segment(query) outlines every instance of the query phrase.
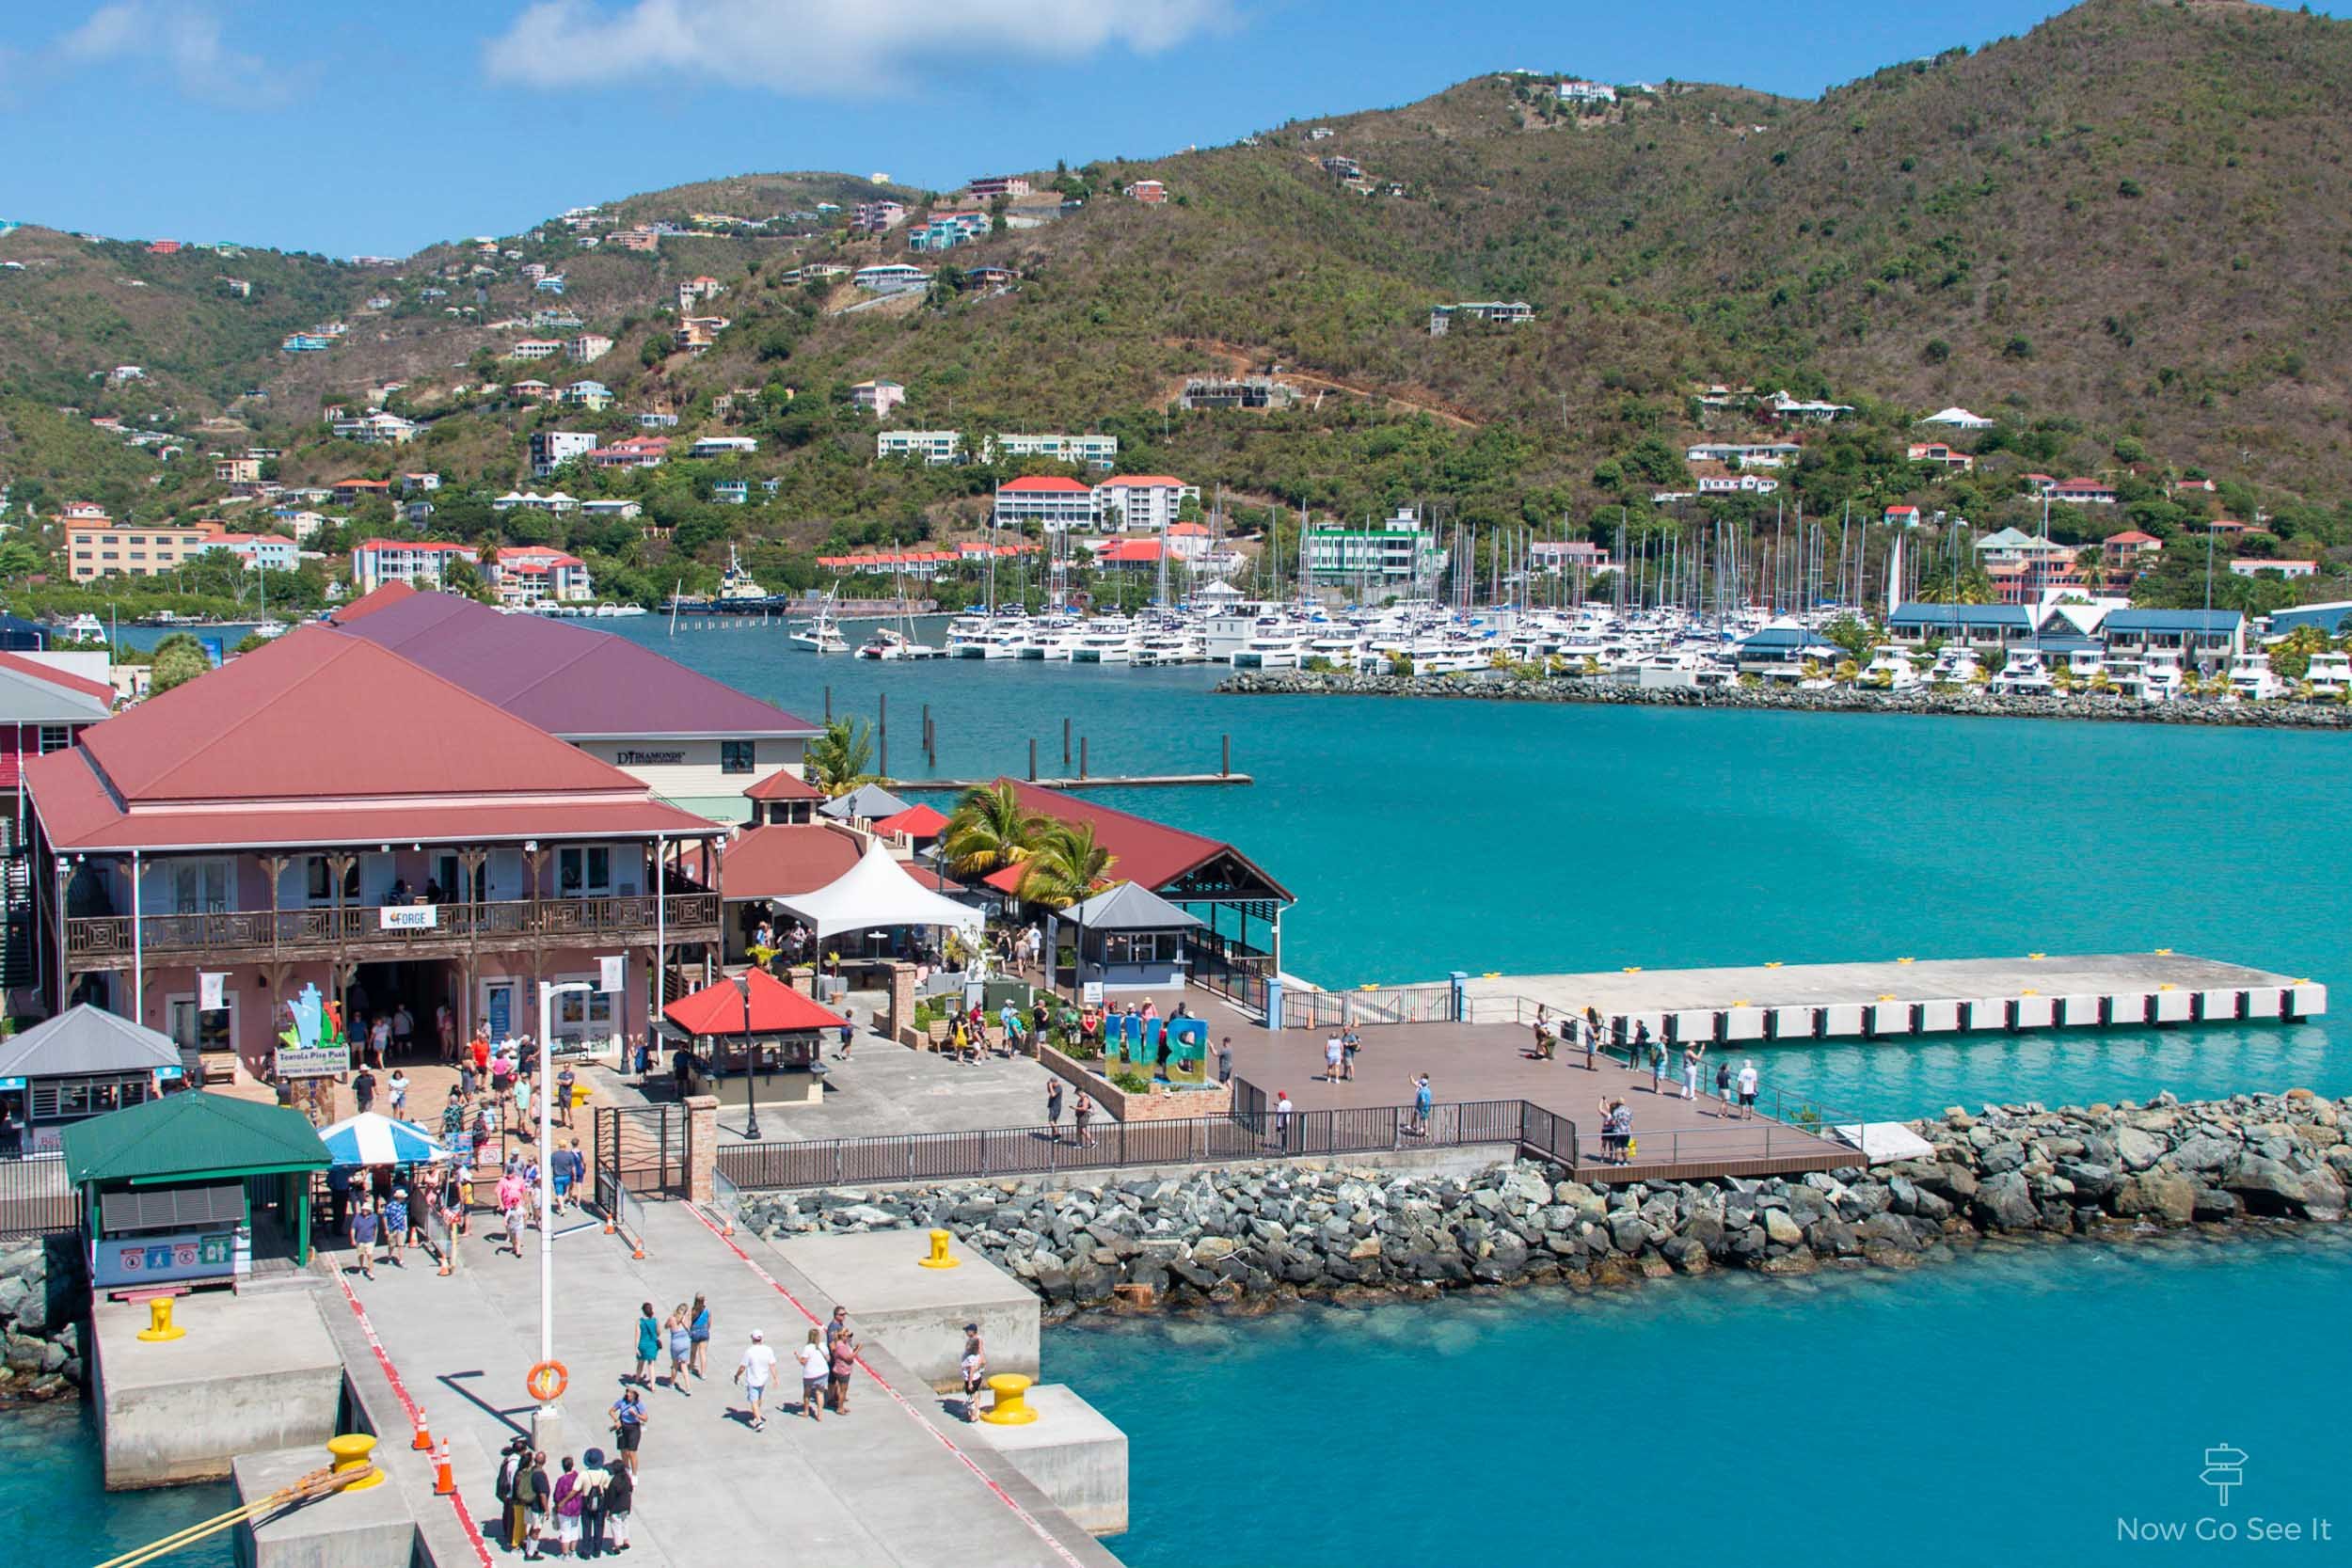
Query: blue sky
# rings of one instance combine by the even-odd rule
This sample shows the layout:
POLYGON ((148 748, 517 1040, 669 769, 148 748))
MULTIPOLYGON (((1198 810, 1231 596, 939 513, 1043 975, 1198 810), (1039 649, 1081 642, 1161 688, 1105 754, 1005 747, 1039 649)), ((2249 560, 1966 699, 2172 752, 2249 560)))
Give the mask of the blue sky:
POLYGON ((2049 0, 1984 0, 1971 8, 1797 0, 1768 8, 1727 0, 405 0, 357 8, 291 0, 10 0, 0 24, 0 217, 131 237, 222 239, 342 254, 403 254, 440 238, 515 230, 564 207, 732 172, 814 168, 888 172, 907 182, 944 189, 978 173, 1222 142, 1287 119, 1406 103, 1475 73, 1521 67, 1622 80, 1705 79, 1805 96, 1881 65, 2025 30, 2057 8, 2049 0))

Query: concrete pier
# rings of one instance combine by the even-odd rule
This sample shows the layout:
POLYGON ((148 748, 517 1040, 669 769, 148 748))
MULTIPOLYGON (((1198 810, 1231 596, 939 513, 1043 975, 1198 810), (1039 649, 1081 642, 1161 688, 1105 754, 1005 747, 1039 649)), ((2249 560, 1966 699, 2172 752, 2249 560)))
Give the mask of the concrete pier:
POLYGON ((343 1364, 308 1290, 255 1293, 198 1292, 177 1300, 174 1317, 185 1337, 156 1343, 138 1338, 151 1321, 145 1305, 101 1300, 93 1307, 93 1360, 105 1485, 113 1491, 228 1477, 235 1455, 303 1447, 324 1464, 326 1440, 336 1433, 343 1389, 343 1364))
POLYGON ((885 1340, 898 1359, 933 1389, 960 1388, 964 1323, 978 1323, 992 1372, 1040 1376, 1041 1301, 1031 1291, 975 1249, 959 1244, 952 1249, 960 1266, 950 1269, 924 1268, 925 1233, 898 1230, 779 1239, 773 1248, 826 1296, 850 1306, 864 1331, 885 1340))
MULTIPOLYGON (((399 1568, 419 1560, 418 1526, 403 1488, 388 1482, 342 1492, 274 1514, 266 1521, 239 1530, 238 1550, 241 1568, 399 1568)), ((326 1449, 312 1446, 238 1455, 232 1476, 242 1503, 258 1501, 321 1467, 328 1460, 326 1449)), ((390 1457, 380 1442, 376 1460, 387 1465, 390 1457)))
POLYGON ((981 1420, 971 1429, 989 1442, 1074 1521, 1097 1536, 1123 1533, 1127 1528, 1129 1507, 1129 1440, 1124 1433, 1067 1386, 1039 1384, 1026 1390, 1025 1402, 1039 1414, 1036 1421, 1021 1425, 998 1425, 981 1420))
POLYGON ((1844 963, 1483 976, 1463 983, 1468 1022, 1528 1022, 1537 1003, 1556 1015, 1596 1007, 1626 1037, 1639 1023, 1656 1039, 1724 1043, 1906 1036, 2067 1027, 2124 1027, 2253 1021, 2296 1021, 2326 1012, 2327 988, 2304 979, 2211 959, 2160 951, 2150 953, 1960 959, 1894 959, 1844 963))

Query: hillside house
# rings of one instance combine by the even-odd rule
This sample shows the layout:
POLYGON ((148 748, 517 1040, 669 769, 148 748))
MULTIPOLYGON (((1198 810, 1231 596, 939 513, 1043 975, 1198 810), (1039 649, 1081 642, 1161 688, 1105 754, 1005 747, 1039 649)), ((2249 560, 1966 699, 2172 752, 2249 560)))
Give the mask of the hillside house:
POLYGON ((574 363, 591 363, 610 354, 614 346, 614 340, 602 334, 583 333, 569 340, 565 345, 565 356, 574 363))
POLYGON ((1766 416, 1787 422, 1829 423, 1850 416, 1854 412, 1852 406, 1824 401, 1799 399, 1782 390, 1773 393, 1764 405, 1766 416))
POLYGON ((1907 458, 1911 461, 1939 465, 1947 468, 1964 472, 1973 468, 1974 456, 1956 451, 1946 443, 1938 442, 1910 443, 1907 448, 1907 458))
POLYGON ((1016 175, 976 178, 969 182, 968 193, 974 200, 988 201, 1000 198, 1012 198, 1031 194, 1031 183, 1027 178, 1016 175))
POLYGON ((666 459, 671 443, 670 437, 638 436, 596 448, 583 455, 590 467, 603 469, 651 468, 660 467, 666 459))
POLYGON ((532 403, 544 403, 553 396, 554 388, 549 383, 534 378, 528 378, 510 384, 507 390, 521 401, 532 403))
POLYGON ((71 581, 87 582, 107 576, 157 577, 191 560, 208 546, 220 531, 216 524, 175 525, 113 522, 102 515, 65 521, 63 529, 71 581))
POLYGON ((1228 409, 1259 410, 1287 408, 1298 399, 1298 389, 1293 386, 1263 375, 1244 376, 1205 376, 1187 379, 1179 401, 1185 409, 1228 409))
POLYGON ((1107 532, 1132 531, 1163 532, 1177 521, 1180 509, 1188 501, 1198 504, 1200 488, 1167 475, 1116 476, 1096 486, 1093 493, 1098 526, 1107 532))
POLYGON ((251 457, 223 456, 215 458, 214 465, 215 481, 233 486, 258 484, 261 481, 262 460, 251 457))
POLYGON ((336 504, 350 507, 371 499, 390 499, 390 481, 360 478, 344 478, 335 481, 329 488, 329 497, 336 504))
POLYGON ((532 478, 547 478, 565 464, 587 455, 598 446, 599 438, 595 433, 550 430, 532 431, 529 440, 529 454, 532 478))
POLYGON ((552 547, 505 546, 484 573, 496 588, 501 604, 516 609, 531 609, 542 603, 585 603, 594 599, 590 570, 581 559, 552 547))
POLYGON ((1921 511, 1916 505, 1907 504, 1888 505, 1883 512, 1882 522, 1885 527, 1916 528, 1921 522, 1921 511))
POLYGON ((580 515, 586 517, 607 520, 630 520, 643 515, 643 503, 635 499, 621 498, 607 498, 581 501, 579 508, 580 515))
POLYGON ((2116 486, 2110 482, 2086 478, 2075 478, 2055 483, 2044 493, 2055 501, 2082 505, 2112 505, 2118 501, 2116 486))
POLYGON ((1954 406, 1938 411, 1916 421, 1921 424, 1936 425, 1963 430, 1979 430, 1992 427, 1995 421, 1977 415, 1962 407, 1954 406))
POLYGON ((1055 476, 1028 476, 998 484, 992 512, 993 528, 1018 531, 1032 521, 1047 533, 1094 528, 1099 516, 1095 489, 1079 481, 1055 476))
POLYGON ((564 385, 560 399, 564 405, 582 407, 594 412, 599 412, 611 406, 615 400, 615 395, 609 387, 599 381, 582 380, 564 385))
POLYGON ((511 345, 504 357, 523 361, 535 361, 554 358, 564 351, 563 341, 550 339, 522 339, 511 345))
POLYGON ((1618 102, 1618 93, 1613 86, 1586 80, 1564 80, 1555 85, 1555 99, 1560 102, 1593 107, 1614 106, 1618 102))
POLYGON ((2162 549, 2162 541, 2143 531, 2131 530, 2106 537, 2101 544, 2104 570, 2110 589, 2127 586, 2153 564, 2162 549))
POLYGON ((493 511, 501 514, 516 510, 536 511, 555 515, 568 515, 579 511, 582 503, 576 498, 560 489, 544 495, 534 491, 509 491, 493 499, 491 506, 493 511))
POLYGON ((1700 443, 1686 449, 1685 458, 1688 463, 1720 463, 1732 469, 1755 467, 1779 467, 1796 460, 1803 449, 1792 442, 1748 442, 1744 443, 1700 443))
POLYGON ((758 451, 758 441, 755 437, 728 436, 709 436, 697 438, 689 449, 689 456, 697 459, 751 455, 758 451))
POLYGON ((879 234, 895 228, 905 220, 908 212, 905 206, 898 201, 886 199, 858 203, 850 221, 851 230, 861 233, 879 234))
POLYGON ((1036 458, 1107 468, 1115 462, 1119 450, 1119 437, 1110 435, 1003 434, 984 436, 979 460, 991 464, 1000 455, 1016 458, 1036 458))
POLYGON ((856 406, 879 419, 886 419, 894 408, 905 402, 905 389, 900 384, 885 379, 877 379, 858 384, 851 388, 852 402, 856 406))
POLYGON ((1153 178, 1134 182, 1123 188, 1122 194, 1128 198, 1142 204, 1152 205, 1164 204, 1168 199, 1168 191, 1164 182, 1153 178))
POLYGON ((681 316, 689 313, 696 304, 715 298, 724 292, 724 286, 716 278, 706 275, 681 281, 677 286, 677 308, 681 316))
POLYGON ((2310 559, 2235 557, 2229 562, 2228 568, 2233 575, 2249 578, 2258 578, 2267 573, 2275 573, 2283 578, 2292 579, 2313 577, 2316 573, 2317 562, 2310 559))
POLYGON ((295 540, 283 535, 221 531, 215 533, 203 544, 199 553, 215 549, 226 550, 238 556, 247 570, 294 571, 298 564, 298 549, 295 540))
POLYGON ((747 481, 734 480, 714 483, 711 488, 711 499, 714 503, 735 505, 746 505, 749 499, 749 484, 747 481))
POLYGON ((1524 301, 1467 302, 1432 307, 1428 322, 1430 336, 1446 336, 1454 318, 1458 316, 1498 325, 1520 325, 1534 321, 1535 313, 1534 308, 1524 301))
POLYGON ((907 263, 881 263, 856 269, 850 277, 854 286, 863 291, 885 294, 928 288, 931 277, 921 269, 907 263))
POLYGON ((674 347, 697 355, 707 351, 718 334, 732 324, 728 318, 714 316, 686 317, 674 333, 674 347))
POLYGON ((928 466, 943 466, 959 462, 962 451, 961 432, 956 430, 917 430, 897 429, 880 432, 877 438, 877 459, 918 457, 928 466))

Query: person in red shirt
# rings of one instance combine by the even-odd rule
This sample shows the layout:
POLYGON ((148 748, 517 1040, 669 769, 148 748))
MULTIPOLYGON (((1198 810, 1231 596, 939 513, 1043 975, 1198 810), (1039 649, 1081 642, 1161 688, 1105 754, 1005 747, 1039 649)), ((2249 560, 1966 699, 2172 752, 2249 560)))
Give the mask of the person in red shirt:
POLYGON ((470 1051, 477 1074, 486 1076, 489 1063, 490 1050, 486 1022, 478 1024, 470 1045, 470 1051))

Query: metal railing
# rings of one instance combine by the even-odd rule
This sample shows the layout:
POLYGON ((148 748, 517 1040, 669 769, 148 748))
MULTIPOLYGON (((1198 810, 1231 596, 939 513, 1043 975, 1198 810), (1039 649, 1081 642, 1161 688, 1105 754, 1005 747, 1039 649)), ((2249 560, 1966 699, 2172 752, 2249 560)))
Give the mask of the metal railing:
POLYGON ((62 1159, 53 1156, 20 1157, 0 1155, 0 1240, 20 1241, 78 1230, 82 1222, 82 1196, 67 1177, 62 1159))
MULTIPOLYGON (((379 906, 141 915, 137 946, 147 957, 243 951, 304 952, 373 945, 432 949, 474 938, 561 942, 569 937, 598 940, 625 934, 647 937, 657 928, 656 899, 650 895, 536 899, 435 905, 435 925, 419 928, 384 928, 379 906)), ((128 957, 135 951, 133 916, 119 915, 72 916, 65 922, 68 958, 128 957)), ((717 927, 721 902, 713 893, 667 894, 660 915, 670 932, 717 927)))
POLYGON ((1413 985, 1366 987, 1344 991, 1286 987, 1283 996, 1282 1026, 1304 1029, 1456 1022, 1453 987, 1440 982, 1413 985))
POLYGON ((872 1137, 723 1145, 716 1154, 718 1175, 740 1190, 779 1189, 996 1178, 1103 1168, 1198 1164, 1259 1159, 1375 1153, 1413 1148, 1519 1144, 1523 1102, 1491 1101, 1438 1104, 1423 1122, 1409 1105, 1282 1112, 1263 1108, 1225 1117, 1089 1124, 1083 1141, 1073 1124, 872 1137))

